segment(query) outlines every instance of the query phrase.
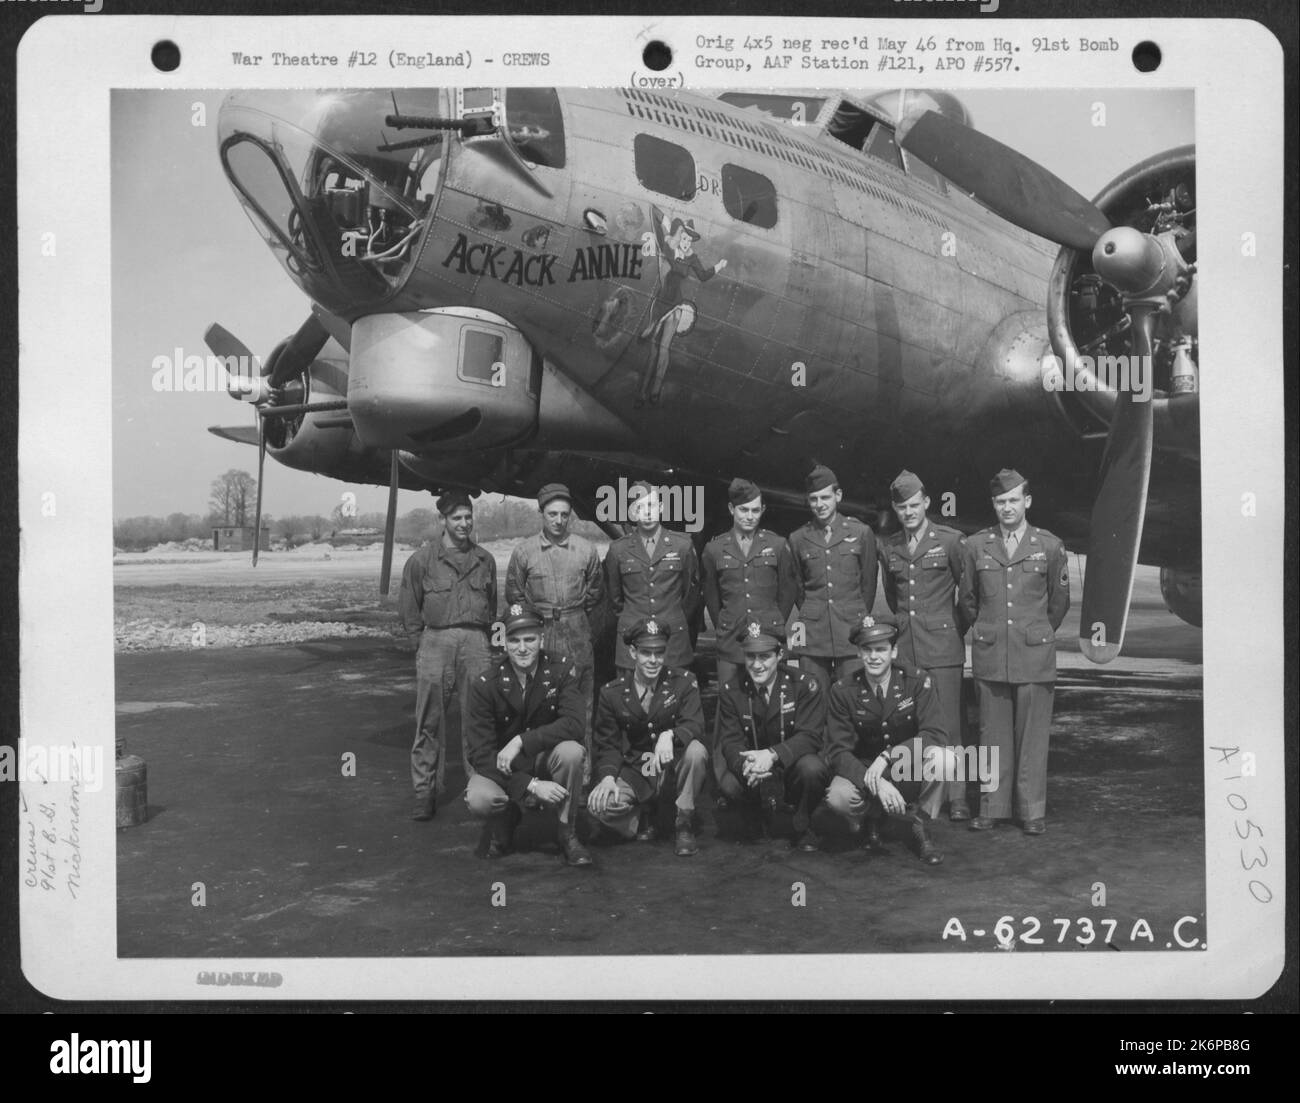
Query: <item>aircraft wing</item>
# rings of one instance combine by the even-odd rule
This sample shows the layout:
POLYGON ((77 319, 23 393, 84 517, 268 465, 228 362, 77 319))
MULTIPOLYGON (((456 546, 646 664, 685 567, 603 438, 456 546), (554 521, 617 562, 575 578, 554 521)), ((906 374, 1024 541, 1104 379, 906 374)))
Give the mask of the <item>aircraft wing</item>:
POLYGON ((234 442, 248 444, 256 447, 258 443, 258 435, 256 426, 237 426, 233 427, 213 426, 207 430, 217 436, 234 442))

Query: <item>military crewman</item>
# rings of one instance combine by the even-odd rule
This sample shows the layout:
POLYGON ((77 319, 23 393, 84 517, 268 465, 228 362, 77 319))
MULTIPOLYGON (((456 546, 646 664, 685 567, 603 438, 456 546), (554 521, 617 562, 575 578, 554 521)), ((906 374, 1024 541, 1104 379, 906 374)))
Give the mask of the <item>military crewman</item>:
POLYGON ((1056 677, 1055 633, 1070 607, 1068 560, 1064 545, 1055 535, 1027 523, 1026 514, 1032 500, 1026 479, 1013 469, 1001 469, 989 485, 998 524, 966 538, 959 601, 965 620, 973 625, 972 672, 976 681, 982 745, 993 748, 997 762, 997 787, 982 795, 979 814, 969 823, 972 830, 986 830, 1014 814, 1028 836, 1045 832, 1047 755, 1056 677))
MULTIPOLYGON (((640 620, 653 619, 671 631, 666 662, 671 668, 688 669, 695 659, 688 627, 700 608, 699 561, 690 538, 661 526, 659 495, 649 484, 638 480, 629 490, 631 518, 636 525, 634 531, 612 542, 604 560, 606 587, 610 608, 617 617, 616 634, 621 637, 640 620)), ((631 651, 621 647, 616 654, 616 667, 632 669, 631 651)))
POLYGON ((837 513, 843 494, 833 470, 817 464, 804 482, 812 519, 789 536, 788 545, 795 569, 795 597, 805 638, 798 654, 801 668, 817 675, 825 690, 837 679, 850 674, 859 660, 848 635, 873 606, 876 592, 878 564, 875 538, 870 528, 860 521, 837 513))
MULTIPOLYGON (((943 713, 943 726, 953 748, 963 745, 964 711, 962 700, 962 678, 965 661, 965 625, 955 599, 961 576, 963 535, 958 531, 932 521, 927 514, 931 501, 919 476, 903 469, 890 486, 891 505, 902 526, 900 532, 879 540, 882 579, 886 603, 898 619, 897 653, 905 663, 929 673, 943 713)), ((951 781, 945 795, 950 804, 950 819, 967 822, 971 817, 964 780, 951 781)))
POLYGON ((897 623, 891 615, 867 616, 853 629, 852 640, 859 653, 860 669, 832 686, 827 709, 827 744, 834 774, 826 800, 832 810, 847 821, 852 832, 859 833, 865 820, 864 844, 873 851, 881 848, 880 820, 887 817, 908 823, 919 857, 928 865, 938 865, 944 858, 929 836, 929 825, 942 797, 945 777, 959 772, 942 725, 942 713, 930 676, 897 661, 897 623))
POLYGON ((815 676, 784 665, 785 619, 770 616, 764 621, 753 619, 743 629, 740 646, 745 660, 742 672, 721 684, 719 691, 719 741, 726 768, 719 785, 727 799, 744 807, 756 805, 768 822, 779 804, 793 805, 794 845, 801 851, 815 851, 821 846, 812 826, 812 813, 822 802, 831 774, 821 755, 825 722, 827 697, 815 676))
POLYGON ((469 495, 452 490, 439 497, 436 507, 444 522, 441 535, 412 554, 404 566, 399 596, 400 618, 409 636, 419 638, 416 662, 416 730, 410 757, 415 798, 412 819, 429 821, 435 814, 437 798, 444 785, 447 731, 446 714, 453 695, 459 692, 463 730, 470 684, 490 663, 489 634, 496 614, 497 570, 493 556, 472 541, 473 511, 469 495))
POLYGON ((542 520, 541 532, 520 542, 512 553, 506 573, 506 601, 510 604, 527 604, 544 618, 543 648, 548 654, 569 656, 578 672, 579 689, 586 704, 585 743, 589 765, 592 760, 590 715, 594 692, 594 659, 590 616, 603 602, 604 582, 600 558, 593 541, 571 531, 572 509, 570 492, 565 485, 556 483, 544 486, 536 496, 542 520))
POLYGON ((471 683, 465 733, 465 756, 475 770, 464 795, 471 815, 487 819, 486 857, 497 858, 509 852, 525 805, 558 810, 558 842, 568 865, 590 866, 591 856, 576 836, 576 812, 581 793, 585 753, 581 742, 585 710, 574 665, 568 657, 550 656, 542 650, 543 618, 527 606, 511 605, 505 621, 506 653, 471 683))
POLYGON ((707 773, 708 751, 703 739, 703 715, 698 684, 692 672, 665 666, 672 630, 653 619, 643 619, 632 625, 622 637, 633 666, 602 688, 597 705, 594 739, 596 749, 595 780, 588 799, 588 809, 599 821, 620 834, 642 841, 653 840, 656 805, 661 794, 673 793, 675 805, 675 854, 688 857, 698 851, 694 828, 694 815, 707 773))

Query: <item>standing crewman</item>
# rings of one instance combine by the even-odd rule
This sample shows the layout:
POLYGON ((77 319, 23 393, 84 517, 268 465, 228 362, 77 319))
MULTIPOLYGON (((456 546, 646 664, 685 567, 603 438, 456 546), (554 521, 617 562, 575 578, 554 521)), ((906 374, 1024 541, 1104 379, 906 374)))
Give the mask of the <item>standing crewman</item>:
POLYGON ((813 519, 791 534, 788 541, 796 585, 795 597, 805 637, 798 652, 801 668, 815 674, 826 692, 835 681, 850 674, 859 662, 848 635, 872 609, 876 592, 878 564, 875 538, 870 528, 862 522, 837 513, 843 494, 833 470, 818 464, 806 478, 805 489, 813 519))
MULTIPOLYGON (((964 633, 967 627, 955 602, 961 577, 963 536, 959 531, 933 522, 927 515, 931 502, 918 475, 904 469, 890 486, 891 503, 903 529, 879 541, 885 602, 898 619, 897 653, 907 663, 930 674, 943 715, 943 725, 952 747, 957 748, 963 744, 964 712, 962 700, 962 678, 965 661, 964 633)), ((964 779, 949 781, 945 795, 950 804, 950 817, 955 823, 971 819, 964 779)))
POLYGON ((416 731, 411 753, 411 773, 415 795, 412 819, 429 820, 435 815, 437 798, 443 788, 446 760, 446 713, 453 694, 459 692, 462 735, 465 727, 469 683, 489 665, 489 636, 497 605, 497 570, 494 558, 472 541, 473 509, 468 494, 450 490, 437 500, 437 510, 444 520, 442 534, 412 554, 404 566, 399 597, 399 613, 407 634, 419 637, 416 665, 417 676, 416 731))
POLYGON ((566 657, 549 655, 541 649, 543 620, 532 610, 518 604, 510 606, 505 623, 506 653, 471 683, 465 731, 465 755, 475 770, 464 795, 471 815, 487 820, 486 858, 498 858, 512 850, 514 832, 526 805, 558 811, 557 839, 567 865, 590 866, 591 856, 576 836, 576 814, 581 795, 585 751, 580 743, 584 705, 578 691, 577 672, 566 657))
POLYGON ((600 558, 593 541, 570 531, 572 519, 571 494, 566 486, 556 483, 541 488, 537 499, 542 521, 541 532, 515 546, 506 573, 506 603, 531 606, 544 620, 543 647, 549 655, 569 657, 577 671, 579 690, 585 703, 584 744, 591 762, 591 710, 594 697, 594 660, 590 616, 603 600, 604 584, 600 558))
POLYGON ((667 793, 674 799, 675 855, 688 857, 698 851, 694 830, 694 816, 707 773, 708 755, 703 739, 703 716, 697 679, 690 671, 665 667, 671 631, 651 618, 637 622, 623 635, 633 666, 602 688, 597 708, 594 737, 596 747, 595 782, 589 796, 588 809, 599 821, 620 834, 642 841, 651 841, 659 802, 667 793))
MULTIPOLYGON (((760 488, 748 479, 735 478, 728 488, 728 509, 733 519, 732 529, 711 539, 701 555, 703 601, 715 630, 717 654, 716 669, 718 687, 736 680, 746 660, 740 638, 749 622, 779 622, 784 640, 784 627, 794 603, 795 583, 786 540, 758 526, 765 510, 760 488)), ((726 771, 718 743, 718 725, 714 726, 714 769, 720 780, 726 771)))
POLYGON ((972 830, 990 830, 998 819, 1018 818, 1027 836, 1045 832, 1046 770, 1056 674, 1055 634, 1070 606, 1067 552, 1057 536, 1027 523, 1026 514, 1032 500, 1026 479, 1013 469, 1002 469, 990 483, 992 505, 1000 523, 966 538, 959 601, 965 621, 973 625, 972 671, 977 687, 982 745, 995 749, 998 786, 981 797, 979 814, 969 823, 972 830))
MULTIPOLYGON (((695 658, 689 628, 700 607, 699 564, 692 542, 686 535, 665 529, 661 524, 658 494, 648 483, 639 480, 629 488, 630 515, 636 529, 611 543, 603 563, 610 609, 617 617, 616 634, 620 638, 639 621, 650 618, 670 629, 666 664, 674 669, 688 670, 695 658)), ((631 669, 634 664, 629 650, 621 647, 616 654, 616 666, 622 670, 631 669)))
POLYGON ((720 779, 720 790, 732 802, 757 811, 767 829, 778 806, 787 803, 793 807, 794 847, 807 853, 821 847, 812 825, 812 815, 826 793, 831 773, 822 758, 827 696, 814 675, 784 666, 784 619, 777 620, 752 620, 743 628, 741 648, 745 661, 741 672, 719 686, 719 744, 726 768, 720 779))
POLYGON ((921 861, 937 866, 944 858, 929 836, 929 825, 942 797, 945 777, 956 772, 930 676, 897 662, 895 618, 867 615, 851 634, 859 655, 860 669, 832 686, 827 709, 827 750, 834 773, 826 800, 831 809, 846 820, 852 833, 861 831, 865 819, 864 843, 870 850, 881 850, 880 820, 889 817, 908 824, 921 861))

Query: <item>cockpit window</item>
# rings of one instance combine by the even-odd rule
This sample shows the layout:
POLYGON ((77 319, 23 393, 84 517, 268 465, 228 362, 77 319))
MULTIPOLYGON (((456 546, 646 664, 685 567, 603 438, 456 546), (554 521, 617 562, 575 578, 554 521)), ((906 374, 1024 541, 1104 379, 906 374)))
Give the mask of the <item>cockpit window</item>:
POLYGON ((696 193, 697 179, 694 159, 688 149, 646 134, 637 134, 634 138, 634 162, 638 182, 647 189, 682 201, 694 199, 696 193))
POLYGON ((870 113, 846 100, 841 102, 827 125, 827 133, 841 142, 889 164, 901 170, 903 166, 899 150, 895 142, 892 128, 870 113))
POLYGON ((562 168, 565 164, 564 124, 558 96, 553 88, 510 88, 505 91, 506 124, 509 137, 522 159, 535 166, 562 168))

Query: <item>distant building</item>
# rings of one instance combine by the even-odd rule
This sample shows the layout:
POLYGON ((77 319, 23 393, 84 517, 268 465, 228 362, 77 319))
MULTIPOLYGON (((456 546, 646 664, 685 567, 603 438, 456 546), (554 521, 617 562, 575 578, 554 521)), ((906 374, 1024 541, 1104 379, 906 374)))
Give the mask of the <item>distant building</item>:
POLYGON ((374 528, 351 528, 338 530, 329 541, 335 547, 347 545, 367 545, 382 541, 384 534, 382 530, 374 528))
MULTIPOLYGON (((224 526, 212 528, 213 550, 227 552, 247 551, 252 549, 254 537, 254 526, 224 526)), ((270 551, 270 530, 268 526, 263 526, 260 533, 259 550, 270 551)))

